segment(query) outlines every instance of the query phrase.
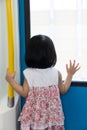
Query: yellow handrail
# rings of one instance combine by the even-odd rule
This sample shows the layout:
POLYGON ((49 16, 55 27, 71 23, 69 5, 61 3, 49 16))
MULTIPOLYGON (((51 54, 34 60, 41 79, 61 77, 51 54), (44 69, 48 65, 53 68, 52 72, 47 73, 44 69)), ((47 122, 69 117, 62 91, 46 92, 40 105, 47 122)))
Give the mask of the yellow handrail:
MULTIPOLYGON (((6 0, 6 6, 7 20, 8 34, 8 66, 10 73, 13 73, 14 71, 14 33, 13 24, 13 20, 12 5, 12 0, 6 0)), ((12 87, 11 88, 10 84, 8 84, 8 106, 11 107, 14 105, 14 91, 12 87)))

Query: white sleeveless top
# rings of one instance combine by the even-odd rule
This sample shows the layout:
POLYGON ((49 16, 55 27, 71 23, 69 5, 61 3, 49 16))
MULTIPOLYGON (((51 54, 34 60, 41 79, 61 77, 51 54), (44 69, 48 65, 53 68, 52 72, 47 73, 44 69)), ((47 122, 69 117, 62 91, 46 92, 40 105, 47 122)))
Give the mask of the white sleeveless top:
POLYGON ((27 68, 29 69, 25 69, 23 72, 26 79, 30 87, 35 86, 41 87, 45 86, 49 86, 53 84, 58 84, 58 71, 54 68, 40 69, 35 69, 27 68))

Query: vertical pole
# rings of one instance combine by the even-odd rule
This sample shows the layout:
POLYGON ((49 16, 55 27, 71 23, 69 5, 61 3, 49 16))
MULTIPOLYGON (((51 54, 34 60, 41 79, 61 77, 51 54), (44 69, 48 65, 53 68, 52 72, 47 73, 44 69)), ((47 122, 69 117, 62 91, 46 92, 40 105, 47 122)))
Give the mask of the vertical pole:
MULTIPOLYGON (((13 73, 14 71, 14 41, 13 26, 13 18, 12 14, 13 16, 12 11, 12 0, 6 0, 6 5, 7 19, 8 34, 8 66, 10 73, 13 73)), ((10 84, 8 84, 8 107, 13 107, 14 105, 14 91, 12 87, 11 88, 10 84)))

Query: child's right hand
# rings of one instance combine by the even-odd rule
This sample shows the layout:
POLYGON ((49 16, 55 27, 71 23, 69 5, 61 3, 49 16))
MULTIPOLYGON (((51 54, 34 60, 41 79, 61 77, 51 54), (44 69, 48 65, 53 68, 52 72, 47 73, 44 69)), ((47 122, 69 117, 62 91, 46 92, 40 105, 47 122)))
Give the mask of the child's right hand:
POLYGON ((15 71, 12 75, 9 71, 9 69, 7 69, 5 79, 10 83, 11 80, 15 78, 15 71))

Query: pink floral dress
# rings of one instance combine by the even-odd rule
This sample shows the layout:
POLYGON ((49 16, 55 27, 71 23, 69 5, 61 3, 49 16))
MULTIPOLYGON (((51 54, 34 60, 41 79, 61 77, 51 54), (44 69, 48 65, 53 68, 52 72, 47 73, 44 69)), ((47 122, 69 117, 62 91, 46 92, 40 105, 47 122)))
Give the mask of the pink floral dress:
MULTIPOLYGON (((56 82, 51 85, 45 86, 37 86, 37 83, 35 83, 35 86, 30 87, 30 90, 25 104, 18 120, 21 121, 21 130, 64 130, 64 114, 63 114, 61 102, 60 97, 58 85, 56 82)), ((31 84, 35 81, 31 82, 28 79, 28 81, 31 84)), ((24 75, 27 75, 26 70, 24 75)), ((40 75, 38 75, 37 79, 38 79, 40 75)), ((29 74, 31 71, 28 70, 29 74)), ((47 75, 51 73, 49 72, 48 72, 47 75)), ((58 71, 57 73, 57 78, 58 76, 58 71)), ((46 84, 49 84, 49 82, 47 80, 48 83, 46 84)), ((48 80, 50 78, 46 79, 48 80)), ((51 78, 52 79, 53 75, 51 78)), ((57 81, 58 83, 58 78, 57 81)), ((40 82, 42 82, 41 80, 40 82)), ((53 82, 52 80, 51 82, 53 82)), ((50 70, 51 72, 51 69, 50 70)))

